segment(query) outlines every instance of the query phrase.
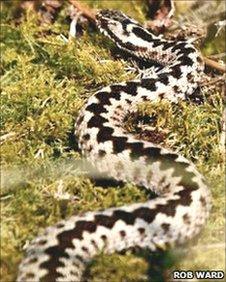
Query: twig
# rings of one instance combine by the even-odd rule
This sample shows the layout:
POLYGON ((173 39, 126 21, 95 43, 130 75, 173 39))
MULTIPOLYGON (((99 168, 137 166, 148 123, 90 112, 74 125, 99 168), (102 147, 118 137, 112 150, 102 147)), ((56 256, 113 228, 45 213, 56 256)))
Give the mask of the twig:
POLYGON ((221 20, 223 21, 219 21, 216 23, 214 24, 216 25, 218 29, 215 35, 215 37, 217 37, 222 29, 222 28, 226 26, 226 20, 221 20))
POLYGON ((204 57, 204 61, 206 65, 217 70, 221 72, 226 72, 226 70, 225 65, 222 65, 219 63, 206 57, 204 57))
POLYGON ((216 83, 220 82, 224 82, 225 80, 225 76, 223 75, 214 79, 212 79, 208 81, 204 80, 201 82, 201 86, 209 86, 213 84, 216 85, 216 83))
POLYGON ((226 56, 226 52, 221 53, 215 54, 214 54, 210 56, 211 58, 212 60, 212 58, 217 59, 221 58, 226 56))
POLYGON ((16 133, 14 132, 10 132, 4 135, 0 136, 0 143, 2 143, 13 137, 16 133))
POLYGON ((82 15, 92 22, 94 25, 96 20, 95 16, 95 13, 88 7, 76 0, 69 0, 70 3, 77 9, 82 13, 82 15))
POLYGON ((226 128, 226 124, 225 120, 226 116, 226 108, 225 108, 222 114, 222 131, 220 137, 220 149, 221 147, 223 154, 225 150, 225 144, 226 128))
POLYGON ((73 38, 77 37, 76 36, 76 28, 77 22, 81 14, 82 14, 80 10, 75 17, 73 19, 70 25, 69 36, 69 41, 73 38))

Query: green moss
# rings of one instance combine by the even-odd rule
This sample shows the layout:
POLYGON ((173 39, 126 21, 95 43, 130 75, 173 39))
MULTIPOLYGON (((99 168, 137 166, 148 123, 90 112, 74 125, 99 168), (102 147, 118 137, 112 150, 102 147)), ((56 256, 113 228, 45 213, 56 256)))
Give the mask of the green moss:
MULTIPOLYGON (((73 135, 73 125, 76 117, 85 100, 99 88, 113 82, 129 80, 133 76, 125 72, 124 68, 127 64, 121 60, 114 60, 110 54, 112 44, 97 32, 85 32, 83 36, 67 44, 59 34, 68 35, 68 25, 64 22, 65 8, 61 12, 57 21, 51 26, 39 26, 37 17, 33 12, 25 15, 20 25, 15 25, 12 17, 13 6, 2 4, 1 49, 2 54, 1 77, 2 94, 1 99, 1 128, 3 139, 1 146, 2 161, 1 228, 1 239, 2 281, 14 281, 18 265, 24 254, 23 247, 25 243, 33 238, 47 226, 76 213, 130 203, 144 201, 148 196, 146 191, 130 184, 106 188, 90 180, 87 174, 79 172, 78 166, 80 158, 73 135), (59 198, 59 193, 69 196, 65 199, 59 198)), ((176 250, 160 256, 134 256, 129 252, 125 255, 100 256, 91 264, 89 278, 94 281, 147 281, 147 273, 161 281, 163 273, 168 273, 171 268, 193 269, 198 268, 223 269, 223 253, 221 248, 211 248, 212 244, 221 244, 224 240, 224 185, 223 152, 219 142, 221 131, 222 99, 220 91, 216 91, 210 96, 205 92, 206 102, 200 106, 184 103, 174 106, 168 103, 159 103, 140 105, 140 115, 158 115, 155 125, 159 132, 164 132, 167 138, 162 144, 178 150, 184 155, 195 162, 199 169, 206 177, 212 190, 213 198, 213 206, 210 219, 194 249, 191 244, 185 251, 176 250), (206 252, 202 252, 205 245, 210 246, 206 252), (213 260, 217 256, 219 260, 213 260)), ((139 1, 126 2, 112 1, 86 1, 94 8, 114 8, 123 10, 141 21, 144 20, 144 7, 140 7, 139 1)), ((131 131, 136 131, 131 124, 131 131)))

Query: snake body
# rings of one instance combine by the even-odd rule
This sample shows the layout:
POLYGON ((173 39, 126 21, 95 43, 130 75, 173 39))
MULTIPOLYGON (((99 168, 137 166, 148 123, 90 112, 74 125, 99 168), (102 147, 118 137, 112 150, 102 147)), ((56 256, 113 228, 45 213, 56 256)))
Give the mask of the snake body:
POLYGON ((128 114, 134 112, 138 103, 145 101, 152 101, 166 99, 172 102, 189 98, 197 87, 200 79, 200 74, 203 70, 203 62, 199 53, 193 45, 186 41, 167 41, 150 33, 137 22, 119 11, 103 10, 97 16, 97 24, 100 30, 115 42, 119 48, 146 62, 157 61, 161 66, 152 76, 148 71, 143 78, 123 83, 115 84, 105 87, 90 97, 77 118, 75 135, 83 155, 96 166, 98 170, 118 180, 127 181, 154 191, 159 196, 144 203, 137 203, 130 205, 93 212, 88 212, 78 216, 74 216, 52 227, 48 227, 43 235, 36 238, 27 249, 27 255, 19 267, 18 281, 81 281, 83 272, 87 264, 97 254, 102 251, 107 254, 137 246, 154 251, 183 243, 197 234, 207 219, 210 208, 210 194, 203 177, 188 160, 174 152, 147 141, 138 140, 132 135, 125 131, 122 125, 125 118, 128 114))

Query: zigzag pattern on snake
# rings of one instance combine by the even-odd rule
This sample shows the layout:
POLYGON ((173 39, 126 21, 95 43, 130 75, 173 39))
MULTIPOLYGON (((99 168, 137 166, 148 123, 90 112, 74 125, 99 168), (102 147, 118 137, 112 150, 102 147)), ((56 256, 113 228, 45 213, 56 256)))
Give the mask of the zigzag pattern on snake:
POLYGON ((210 194, 203 178, 192 164, 185 158, 172 151, 146 141, 138 140, 132 135, 125 131, 122 125, 125 118, 128 114, 136 111, 137 104, 144 101, 152 101, 166 99, 174 103, 191 97, 198 85, 203 68, 203 64, 200 54, 192 44, 186 41, 167 41, 150 33, 137 22, 119 11, 103 10, 97 16, 97 23, 100 30, 117 44, 119 48, 124 50, 144 61, 156 61, 161 65, 152 76, 148 71, 143 78, 123 83, 115 84, 105 87, 89 98, 86 104, 82 109, 76 122, 75 133, 78 143, 83 155, 94 164, 98 170, 117 180, 128 181, 153 191, 159 196, 144 203, 137 203, 117 208, 110 208, 102 211, 88 212, 68 219, 46 229, 45 233, 34 240, 27 249, 27 255, 19 267, 18 281, 81 281, 86 264, 97 254, 102 251, 107 254, 137 246, 153 251, 183 243, 197 234, 207 219, 210 208, 210 194))

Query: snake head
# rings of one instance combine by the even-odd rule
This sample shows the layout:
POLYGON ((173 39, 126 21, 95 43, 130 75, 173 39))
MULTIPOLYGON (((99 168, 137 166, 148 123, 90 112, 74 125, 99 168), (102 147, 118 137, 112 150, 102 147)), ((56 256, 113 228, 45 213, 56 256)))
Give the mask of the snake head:
POLYGON ((126 41, 126 39, 131 31, 132 26, 135 24, 135 25, 139 25, 137 22, 132 19, 121 12, 119 11, 105 9, 107 10, 102 10, 96 15, 97 25, 101 32, 116 42, 116 43, 120 41, 126 41))

